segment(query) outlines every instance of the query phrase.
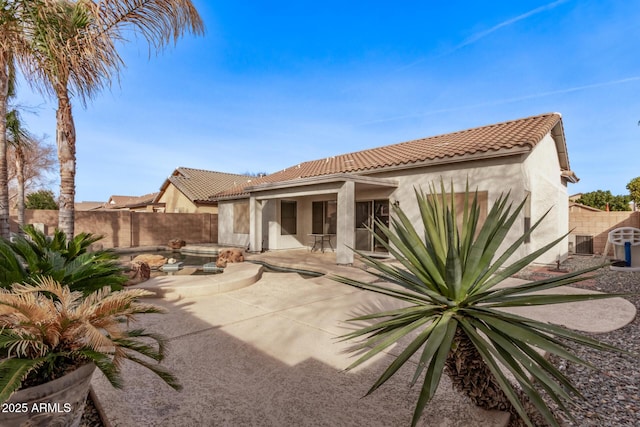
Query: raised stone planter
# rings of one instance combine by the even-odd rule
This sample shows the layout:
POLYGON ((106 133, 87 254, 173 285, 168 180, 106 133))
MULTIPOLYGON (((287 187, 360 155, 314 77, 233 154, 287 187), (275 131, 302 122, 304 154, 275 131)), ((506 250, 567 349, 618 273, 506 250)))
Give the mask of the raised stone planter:
POLYGON ((2 404, 2 411, 0 411, 0 426, 11 427, 26 426, 33 427, 62 426, 79 427, 89 391, 90 382, 95 368, 95 364, 91 363, 82 366, 69 374, 47 383, 21 390, 13 394, 9 400, 2 404))

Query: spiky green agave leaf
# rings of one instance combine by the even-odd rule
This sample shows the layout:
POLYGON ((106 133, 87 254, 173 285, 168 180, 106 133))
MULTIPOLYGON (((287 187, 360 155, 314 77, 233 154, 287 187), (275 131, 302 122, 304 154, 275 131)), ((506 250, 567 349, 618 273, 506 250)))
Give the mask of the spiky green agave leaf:
POLYGON ((380 283, 368 283, 344 277, 334 277, 336 281, 404 301, 407 307, 357 317, 351 321, 366 321, 374 323, 342 336, 344 340, 363 339, 354 350, 364 353, 347 368, 352 369, 382 352, 395 342, 412 337, 405 348, 386 369, 367 393, 372 393, 389 379, 416 353, 422 349, 413 381, 424 378, 411 425, 416 425, 424 409, 435 393, 457 329, 463 331, 493 375, 516 412, 528 425, 532 425, 517 387, 550 425, 557 425, 557 420, 542 396, 542 391, 571 417, 568 403, 583 397, 566 376, 540 355, 539 351, 549 352, 574 363, 591 366, 572 352, 570 343, 579 343, 599 350, 624 352, 619 349, 560 326, 548 324, 505 312, 499 308, 585 301, 621 296, 595 293, 574 295, 546 294, 540 292, 576 283, 589 277, 584 275, 600 268, 594 267, 565 275, 505 288, 495 288, 498 284, 521 270, 567 237, 561 236, 529 254, 507 265, 524 242, 540 225, 549 212, 544 213, 529 229, 499 253, 524 207, 525 200, 515 206, 510 202, 508 193, 497 198, 481 223, 477 190, 471 198, 468 183, 462 208, 455 206, 455 192, 452 185, 448 193, 441 182, 439 194, 433 184, 428 194, 416 189, 415 194, 420 212, 422 235, 403 210, 394 205, 390 227, 377 221, 374 237, 394 258, 395 263, 383 262, 355 250, 380 283), (504 371, 508 370, 517 383, 516 388, 504 371), (391 283, 401 288, 389 287, 384 282, 391 283))

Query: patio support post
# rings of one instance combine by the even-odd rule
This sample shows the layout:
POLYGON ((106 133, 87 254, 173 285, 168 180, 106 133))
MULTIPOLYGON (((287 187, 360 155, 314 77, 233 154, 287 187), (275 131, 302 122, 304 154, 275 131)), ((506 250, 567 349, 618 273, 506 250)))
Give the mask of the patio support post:
POLYGON ((262 251, 262 201, 258 200, 252 196, 249 203, 250 218, 249 241, 249 251, 252 252, 258 253, 262 251))
POLYGON ((355 248, 355 181, 347 181, 344 182, 337 195, 337 225, 336 248, 336 263, 342 265, 349 265, 353 264, 354 258, 353 252, 350 248, 355 248))

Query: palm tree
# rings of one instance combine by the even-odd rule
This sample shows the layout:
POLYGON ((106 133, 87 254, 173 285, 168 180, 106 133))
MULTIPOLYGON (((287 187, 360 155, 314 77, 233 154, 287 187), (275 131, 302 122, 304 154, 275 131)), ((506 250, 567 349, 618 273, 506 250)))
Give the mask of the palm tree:
POLYGON ((56 117, 57 126, 56 139, 60 169, 59 228, 69 236, 74 236, 74 213, 76 158, 76 136, 71 101, 72 96, 77 96, 84 103, 98 91, 111 83, 111 79, 118 74, 123 62, 116 49, 116 43, 125 41, 125 32, 131 30, 143 36, 154 50, 160 50, 171 42, 175 42, 186 32, 203 34, 203 24, 198 13, 190 0, 126 0, 80 1, 62 0, 38 10, 36 30, 31 46, 38 65, 31 71, 46 81, 45 90, 53 93, 58 101, 56 117))
MULTIPOLYGON (((10 234, 9 219, 9 197, 7 173, 7 115, 9 98, 12 96, 16 64, 26 70, 33 69, 31 50, 31 44, 34 34, 33 20, 38 10, 43 11, 50 7, 51 2, 47 0, 0 0, 0 236, 8 238, 10 234)), ((30 78, 32 73, 26 72, 25 77, 30 78)))
POLYGON ((6 121, 8 101, 10 95, 11 77, 14 65, 13 54, 21 39, 19 30, 20 28, 16 3, 5 0, 0 0, 0 236, 8 239, 10 235, 9 216, 9 197, 7 163, 7 132, 6 121))
POLYGON ((25 213, 25 164, 26 160, 25 155, 25 151, 31 143, 32 137, 23 126, 17 109, 13 109, 7 114, 6 127, 8 135, 7 142, 13 147, 15 154, 15 162, 17 186, 17 195, 16 199, 17 215, 17 220, 19 227, 23 227, 25 224, 24 211, 25 213))
MULTIPOLYGON (((558 277, 540 280, 508 288, 495 288, 499 283, 521 270, 566 237, 562 236, 521 259, 508 264, 509 260, 526 238, 538 227, 544 216, 500 255, 498 250, 522 209, 525 202, 514 208, 508 201, 508 195, 499 197, 481 225, 477 194, 471 200, 468 189, 462 211, 441 185, 440 195, 432 185, 429 194, 415 190, 425 234, 418 232, 406 214, 398 207, 394 207, 393 230, 378 222, 383 237, 374 236, 398 262, 390 264, 358 252, 371 272, 383 282, 398 285, 393 287, 377 283, 366 283, 344 277, 335 278, 341 282, 404 301, 406 308, 366 315, 352 320, 378 322, 348 334, 342 338, 362 340, 354 350, 365 352, 348 369, 357 366, 406 336, 411 336, 412 340, 369 390, 370 394, 387 381, 416 352, 420 356, 413 382, 423 376, 423 383, 412 422, 415 426, 425 406, 434 395, 444 370, 456 388, 480 407, 507 411, 528 425, 558 425, 556 417, 543 398, 544 394, 571 418, 567 403, 583 396, 562 373, 536 350, 541 350, 575 363, 591 366, 571 352, 571 345, 577 343, 601 350, 622 351, 567 329, 505 312, 500 308, 563 303, 620 296, 611 294, 565 295, 531 295, 532 291, 542 291, 585 280, 584 274, 600 267, 595 267, 558 277), (503 370, 508 370, 518 384, 513 385, 503 370)), ((452 186, 449 194, 455 194, 452 186)))
MULTIPOLYGON (((23 125, 19 112, 17 108, 13 108, 7 113, 6 120, 6 138, 7 148, 9 145, 13 148, 15 156, 15 170, 17 185, 17 194, 16 201, 18 226, 21 228, 25 225, 24 210, 25 212, 25 175, 26 153, 34 142, 34 138, 23 125)), ((16 97, 16 79, 15 68, 11 66, 9 77, 9 83, 8 100, 16 97)), ((7 188, 7 194, 9 193, 7 188)))
MULTIPOLYGON (((2 42, 0 42, 0 236, 6 238, 10 237, 9 210, 8 170, 7 167, 7 133, 6 120, 8 99, 9 81, 9 65, 11 62, 9 55, 5 50, 2 42)), ((4 35, 0 34, 0 38, 4 38, 4 35)))

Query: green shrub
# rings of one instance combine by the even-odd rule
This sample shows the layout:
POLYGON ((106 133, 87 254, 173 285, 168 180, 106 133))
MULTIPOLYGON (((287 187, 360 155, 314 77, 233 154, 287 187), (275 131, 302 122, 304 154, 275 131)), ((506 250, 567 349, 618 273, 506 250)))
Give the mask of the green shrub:
POLYGON ((0 240, 0 286, 7 288, 14 283, 26 283, 35 284, 43 277, 50 277, 60 283, 68 286, 73 291, 80 291, 86 295, 105 286, 110 286, 112 290, 119 290, 127 280, 117 260, 117 256, 113 251, 105 250, 89 251, 90 246, 101 239, 101 236, 96 236, 89 233, 82 233, 69 240, 62 231, 56 230, 53 236, 49 237, 29 225, 23 228, 25 236, 19 235, 15 237, 13 242, 5 240, 0 240))

